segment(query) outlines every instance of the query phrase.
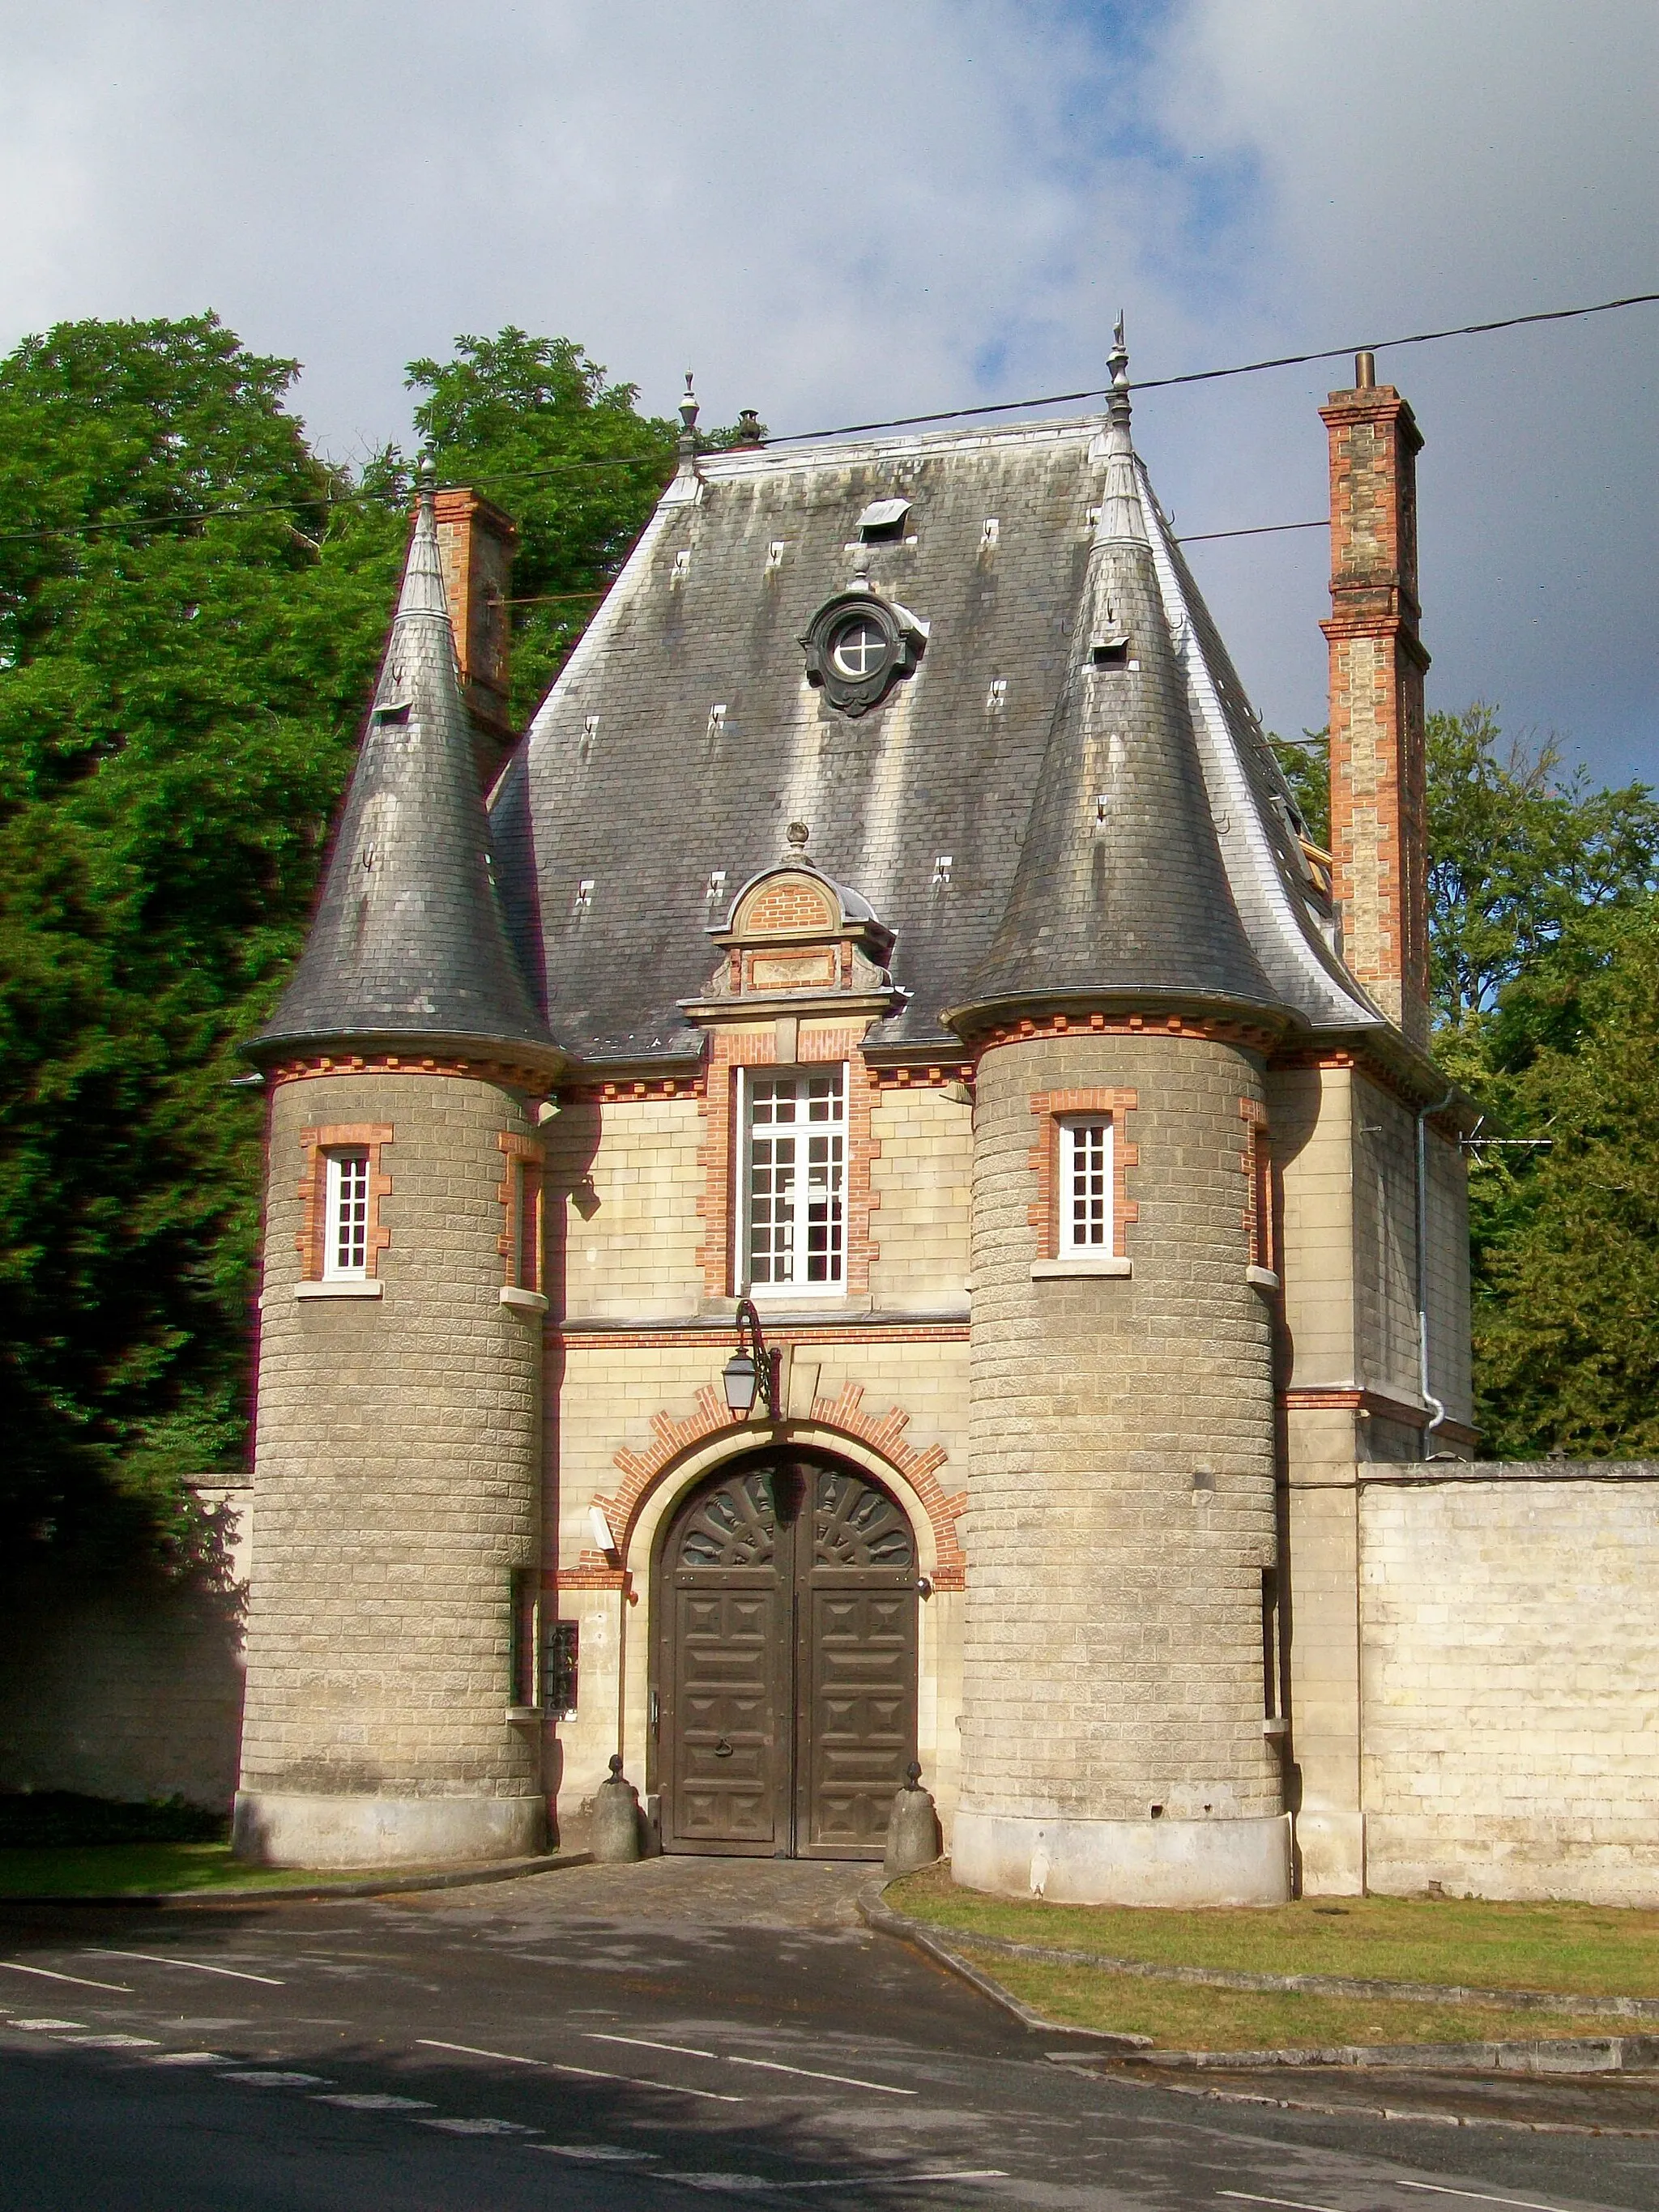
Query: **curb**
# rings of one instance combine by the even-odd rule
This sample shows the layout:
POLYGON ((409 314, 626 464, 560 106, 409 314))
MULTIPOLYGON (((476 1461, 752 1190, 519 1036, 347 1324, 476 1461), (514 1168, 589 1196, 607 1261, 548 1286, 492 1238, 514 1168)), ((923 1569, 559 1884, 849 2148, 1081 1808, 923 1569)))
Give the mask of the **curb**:
POLYGON ((1659 2021, 1659 1999, 1519 1990, 1510 1990, 1322 1975, 1279 1975, 1121 1959, 1102 1954, 1035 1945, 962 1929, 952 1929, 957 1940, 999 1955, 1096 1969, 1121 1977, 1250 1991, 1317 1995, 1415 2003, 1479 2006, 1519 2011, 1557 2012, 1577 2017, 1601 2017, 1659 2021))
MULTIPOLYGON (((1049 2021, 955 1954, 926 1925, 894 1911, 883 1902, 884 1884, 872 1884, 860 1893, 856 1904, 862 1920, 872 1930, 912 1945, 947 1972, 963 1981, 1028 2030, 1052 2038, 1065 2038, 1083 2047, 1075 2055, 1077 2061, 1090 2056, 1132 2057, 1149 2051, 1154 2039, 1149 2037, 1084 2028, 1049 2021)), ((1074 2053, 1066 2051, 1064 2059, 1073 2061, 1074 2053)))
POLYGON ((501 1882, 592 1863, 592 1853, 585 1851, 540 1855, 507 1861, 477 1863, 450 1869, 415 1875, 277 1886, 155 1893, 28 1894, 0 1895, 0 1914, 11 1906, 131 1907, 266 1904, 387 1896, 501 1882))
MULTIPOLYGON (((1227 2051, 1162 2050, 1151 2037, 1080 2028, 1046 2019, 952 1951, 932 1928, 896 1912, 884 1903, 881 1885, 873 1885, 859 1894, 858 1907, 866 1926, 910 1943, 975 1989, 1029 2029, 1082 2046, 1049 2054, 1055 2063, 1082 2069, 1095 2057, 1160 2071, 1257 2070, 1269 2068, 1577 2075, 1659 2069, 1659 2036, 1571 2038, 1460 2045, 1334 2045, 1227 2051)), ((1068 1954, 1005 1942, 994 1947, 1017 1955, 1068 1962, 1068 1954)), ((1087 1964, 1103 1964, 1093 1954, 1085 1954, 1087 1964)))

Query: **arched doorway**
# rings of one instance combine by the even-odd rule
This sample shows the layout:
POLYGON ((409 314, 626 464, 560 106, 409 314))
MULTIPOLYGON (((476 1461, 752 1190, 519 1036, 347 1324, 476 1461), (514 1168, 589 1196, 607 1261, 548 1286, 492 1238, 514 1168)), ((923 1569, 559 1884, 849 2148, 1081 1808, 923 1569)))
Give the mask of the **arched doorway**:
POLYGON ((664 1848, 675 1852, 835 1858, 880 1858, 892 1796, 916 1752, 917 1551, 909 1520, 894 1498, 863 1472, 825 1455, 786 1449, 758 1453, 729 1465, 692 1491, 671 1518, 657 1561, 653 1711, 664 1848))

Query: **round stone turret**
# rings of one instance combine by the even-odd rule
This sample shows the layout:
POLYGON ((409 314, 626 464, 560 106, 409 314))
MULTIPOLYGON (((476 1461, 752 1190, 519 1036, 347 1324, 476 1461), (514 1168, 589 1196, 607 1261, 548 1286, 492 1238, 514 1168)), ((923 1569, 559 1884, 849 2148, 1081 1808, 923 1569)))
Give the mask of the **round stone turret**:
POLYGON ((271 1086, 246 1710, 234 1836, 240 1856, 272 1863, 348 1866, 512 1856, 541 1848, 546 1828, 537 1679, 542 1370, 539 1100, 561 1058, 514 962, 489 877, 487 824, 458 684, 429 494, 421 502, 398 614, 310 942, 277 1013, 250 1048, 271 1086))

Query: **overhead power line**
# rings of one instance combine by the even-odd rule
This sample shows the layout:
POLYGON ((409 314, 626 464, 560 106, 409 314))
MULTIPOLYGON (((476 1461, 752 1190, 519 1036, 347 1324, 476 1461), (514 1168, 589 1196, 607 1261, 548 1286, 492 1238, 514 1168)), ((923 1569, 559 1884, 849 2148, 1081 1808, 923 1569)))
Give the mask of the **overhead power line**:
MULTIPOLYGON (((1214 381, 1343 357, 1362 350, 1381 351, 1553 322, 1586 318, 1659 302, 1659 292, 1650 291, 1604 301, 1256 360, 1249 362, 1130 381, 1132 393, 1214 381)), ((0 532, 0 543, 78 537, 124 529, 148 532, 221 520, 302 514, 403 500, 404 493, 360 490, 325 494, 291 501, 232 502, 158 517, 106 516, 76 522, 0 532)), ((1103 386, 967 406, 771 436, 768 447, 798 444, 1077 404, 1108 398, 1113 387, 1103 386)), ((488 477, 490 485, 526 483, 580 470, 663 465, 659 455, 579 458, 488 477)), ((1192 535, 1184 543, 1326 526, 1323 520, 1192 535)))

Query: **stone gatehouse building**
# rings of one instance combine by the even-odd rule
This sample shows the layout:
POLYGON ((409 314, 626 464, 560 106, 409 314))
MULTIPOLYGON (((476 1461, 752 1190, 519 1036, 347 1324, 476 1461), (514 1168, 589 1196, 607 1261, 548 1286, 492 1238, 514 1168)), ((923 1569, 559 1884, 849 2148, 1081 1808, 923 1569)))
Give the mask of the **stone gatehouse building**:
POLYGON ((1310 839, 1135 453, 1121 349, 1104 418, 698 456, 690 400, 678 475, 527 734, 505 712, 512 524, 465 489, 423 494, 389 644, 307 951, 254 1054, 270 1118, 252 1487, 216 1480, 209 1507, 233 1547, 201 1585, 7 1586, 0 1609, 0 1786, 230 1802, 245 1853, 320 1865, 514 1854, 581 1826, 617 1754, 668 1850, 874 1856, 895 1785, 919 1762, 963 1880, 1058 1899, 1222 1902, 1360 1889, 1659 1899, 1659 1465, 1477 1462, 1469 1401, 1464 1104, 1427 1055, 1422 690, 1412 412, 1363 356, 1330 404, 1332 850, 1310 839), (765 1340, 744 1414, 736 1317, 746 1297, 765 1340))
POLYGON ((674 1851, 878 1855, 891 1793, 918 1759, 964 1881, 1059 1898, 1259 1902, 1364 1878, 1353 1559, 1359 1474, 1471 1452, 1462 1103, 1427 1056, 1423 731, 1411 410, 1361 362, 1331 404, 1333 852, 1315 847, 1133 448, 1122 345, 1105 418, 699 457, 689 400, 679 472, 521 744, 502 726, 508 522, 469 493, 423 494, 387 653, 307 950, 254 1054, 271 1100, 252 1572, 237 1836, 249 1854, 318 1864, 517 1852, 577 1823, 617 1752, 674 1851), (745 1297, 775 1356, 775 1404, 734 1414, 721 1382, 745 1297))

